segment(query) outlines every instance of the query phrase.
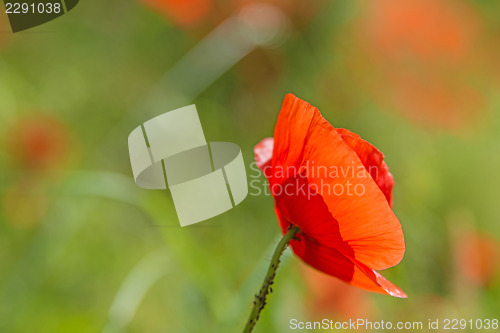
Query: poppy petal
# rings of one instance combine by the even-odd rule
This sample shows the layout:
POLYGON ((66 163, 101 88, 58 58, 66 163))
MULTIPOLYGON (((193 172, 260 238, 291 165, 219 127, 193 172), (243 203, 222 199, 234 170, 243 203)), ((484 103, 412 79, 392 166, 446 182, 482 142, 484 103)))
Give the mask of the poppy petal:
MULTIPOLYGON (((285 99, 276 125, 274 137, 274 149, 272 161, 272 172, 268 178, 274 196, 277 190, 290 176, 290 169, 295 177, 301 169, 306 176, 307 181, 323 199, 333 219, 329 221, 316 221, 310 218, 305 221, 296 221, 297 212, 293 215, 286 211, 281 212, 284 219, 302 228, 306 225, 311 229, 317 228, 326 234, 334 234, 338 228, 339 237, 354 253, 347 253, 353 258, 373 269, 383 269, 397 265, 404 255, 404 239, 400 223, 392 211, 385 196, 366 169, 357 154, 342 138, 335 128, 322 117, 318 109, 289 93, 285 99), (347 193, 350 186, 359 186, 359 193, 347 193), (319 174, 318 168, 327 168, 328 174, 319 174), (330 172, 333 166, 337 172, 330 172)), ((297 205, 295 212, 304 208, 303 217, 312 212, 302 197, 303 206, 297 205)), ((332 241, 331 247, 338 246, 338 241, 332 241)))
POLYGON ((254 148, 254 158, 257 166, 262 170, 267 166, 270 165, 273 153, 274 138, 265 138, 258 143, 254 148))
POLYGON ((336 277, 350 284, 367 290, 390 295, 395 297, 406 298, 407 296, 401 289, 390 282, 377 272, 360 263, 345 256, 335 249, 322 247, 313 240, 304 235, 300 235, 298 240, 294 240, 290 241, 291 247, 295 254, 301 258, 305 262, 315 268, 323 272, 336 277))
POLYGON ((374 180, 384 194, 391 207, 392 205, 392 191, 394 184, 394 180, 392 175, 389 171, 388 167, 384 161, 384 154, 368 142, 364 140, 358 135, 346 129, 337 128, 336 131, 340 134, 342 138, 349 146, 349 147, 355 151, 359 158, 374 180))
POLYGON ((284 233, 290 227, 290 223, 296 226, 306 235, 320 244, 325 246, 334 248, 352 257, 355 254, 349 244, 342 239, 338 222, 332 215, 322 196, 316 192, 311 187, 307 179, 304 175, 297 175, 289 178, 278 186, 270 189, 274 191, 276 211, 281 227, 284 233))

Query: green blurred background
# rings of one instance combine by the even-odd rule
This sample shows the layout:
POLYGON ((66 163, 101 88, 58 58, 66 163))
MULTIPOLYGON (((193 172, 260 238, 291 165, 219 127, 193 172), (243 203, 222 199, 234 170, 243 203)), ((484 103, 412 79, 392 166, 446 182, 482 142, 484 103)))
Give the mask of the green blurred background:
POLYGON ((0 332, 239 332, 243 327, 280 233, 270 197, 253 193, 235 209, 192 227, 180 228, 169 192, 144 190, 134 185, 127 148, 127 135, 140 123, 173 108, 196 103, 208 141, 232 141, 241 146, 250 176, 254 144, 271 135, 284 95, 289 91, 317 106, 334 126, 349 128, 381 149, 396 180, 394 207, 404 229, 407 251, 401 264, 382 273, 408 293, 405 301, 356 289, 307 268, 288 252, 278 273, 275 289, 255 332, 289 332, 289 320, 365 318, 375 321, 423 321, 437 318, 498 319, 500 311, 500 209, 498 190, 500 186, 500 66, 498 1, 432 0, 320 1, 228 1, 194 0, 82 1, 74 10, 58 19, 28 31, 11 34, 5 13, 0 15, 0 332))

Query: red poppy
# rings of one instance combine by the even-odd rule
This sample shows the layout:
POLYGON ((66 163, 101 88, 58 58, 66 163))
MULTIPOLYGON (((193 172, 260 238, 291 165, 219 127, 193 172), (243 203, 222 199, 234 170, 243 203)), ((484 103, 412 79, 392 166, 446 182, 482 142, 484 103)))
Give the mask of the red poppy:
MULTIPOLYGON (((215 0, 138 0, 140 1, 181 28, 188 29, 197 27, 207 23, 211 26, 218 24, 224 19, 248 6, 265 4, 277 8, 293 21, 295 27, 299 27, 307 25, 310 21, 321 8, 325 1, 305 2, 301 0, 238 0, 225 1, 215 0)), ((257 14, 256 20, 258 24, 264 25, 275 24, 275 19, 267 17, 265 11, 257 14)))
POLYGON ((55 117, 44 115, 32 115, 32 116, 20 118, 7 134, 7 147, 11 154, 20 165, 27 168, 48 168, 59 167, 61 162, 66 158, 68 151, 68 134, 64 125, 55 117))
POLYGON ((282 233, 286 233, 292 224, 300 229, 296 240, 289 241, 293 252, 308 264, 317 269, 351 284, 365 289, 398 297, 407 297, 403 291, 380 275, 377 271, 391 267, 399 263, 404 255, 405 246, 401 225, 391 209, 393 178, 383 160, 385 156, 369 143, 348 130, 335 128, 323 118, 318 109, 289 93, 285 99, 275 128, 274 139, 265 139, 255 147, 256 162, 268 179, 282 233))
POLYGON ((193 27, 203 21, 210 12, 213 6, 212 0, 140 0, 161 14, 173 20, 176 25, 183 27, 193 27))
POLYGON ((494 238, 486 234, 473 230, 468 230, 461 233, 456 243, 456 248, 455 253, 459 270, 461 276, 465 277, 468 281, 480 286, 489 286, 495 281, 500 272, 500 243, 494 238))
POLYGON ((434 125, 451 130, 464 128, 481 117, 482 113, 477 111, 484 109, 488 101, 485 87, 490 86, 490 74, 484 71, 492 66, 484 60, 492 53, 485 37, 484 28, 477 9, 466 1, 444 0, 440 1, 428 0, 381 0, 376 2, 364 1, 359 19, 353 21, 354 27, 353 38, 355 42, 349 45, 358 45, 358 49, 353 50, 358 56, 351 57, 352 69, 358 73, 362 83, 377 100, 385 106, 403 113, 424 126, 434 125))

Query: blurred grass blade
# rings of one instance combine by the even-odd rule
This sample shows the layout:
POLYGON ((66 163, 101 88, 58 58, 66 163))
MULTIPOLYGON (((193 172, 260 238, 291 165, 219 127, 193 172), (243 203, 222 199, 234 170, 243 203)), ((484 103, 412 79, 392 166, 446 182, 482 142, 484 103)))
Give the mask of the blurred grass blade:
POLYGON ((156 282, 167 274, 172 270, 172 262, 166 249, 164 248, 149 254, 140 260, 133 268, 127 276, 121 286, 116 295, 109 312, 108 321, 102 333, 112 333, 125 332, 127 327, 132 320, 143 298, 156 282))

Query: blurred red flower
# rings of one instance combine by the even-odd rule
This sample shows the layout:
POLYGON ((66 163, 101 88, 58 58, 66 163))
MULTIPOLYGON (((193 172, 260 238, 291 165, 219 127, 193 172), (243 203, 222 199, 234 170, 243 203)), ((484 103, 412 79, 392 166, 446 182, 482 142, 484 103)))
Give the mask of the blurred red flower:
POLYGON ((166 17, 174 21, 174 23, 181 27, 191 27, 196 25, 202 21, 208 14, 211 11, 213 4, 211 0, 140 0, 144 3, 166 17))
POLYGON ((362 26, 366 42, 371 44, 372 50, 386 61, 393 59, 400 59, 404 57, 417 57, 422 60, 428 60, 433 62, 440 61, 444 63, 461 61, 468 57, 473 50, 474 42, 478 28, 478 22, 473 9, 466 6, 463 1, 449 0, 436 1, 430 0, 380 0, 375 3, 367 3, 366 14, 362 26))
POLYGON ((500 242, 488 235, 470 230, 462 233, 459 237, 456 248, 457 263, 459 271, 470 281, 480 286, 488 286, 497 278, 500 271, 500 242))
MULTIPOLYGON (((193 28, 208 22, 212 25, 216 25, 225 18, 247 6, 254 4, 267 4, 280 9, 298 26, 305 26, 322 6, 325 1, 306 2, 299 0, 232 0, 228 1, 216 0, 138 0, 140 1, 166 18, 173 21, 173 23, 182 28, 193 28)), ((265 15, 260 18, 265 20, 265 15)), ((265 22, 268 24, 275 22, 265 22)))
POLYGON ((369 143, 348 130, 335 128, 323 118, 318 109, 289 93, 285 99, 275 128, 274 139, 265 139, 255 147, 255 160, 268 179, 282 233, 286 233, 291 225, 299 228, 298 239, 290 241, 290 245, 295 254, 308 264, 317 269, 358 287, 398 297, 406 297, 405 293, 375 271, 392 267, 401 261, 405 250, 404 239, 400 223, 391 208, 393 178, 383 160, 384 155, 369 143))
POLYGON ((20 118, 7 133, 6 141, 8 150, 13 158, 22 166, 28 168, 44 168, 57 167, 62 162, 68 151, 68 134, 64 125, 57 119, 53 117, 45 115, 34 115, 20 118))
POLYGON ((486 95, 483 90, 488 86, 482 56, 488 53, 485 49, 486 42, 480 40, 481 24, 476 9, 464 1, 448 0, 382 0, 363 3, 363 14, 355 24, 356 35, 362 49, 357 52, 362 54, 360 76, 368 83, 368 87, 381 102, 403 113, 422 124, 432 124, 451 129, 459 128, 463 125, 467 125, 479 115, 486 103, 486 95))

